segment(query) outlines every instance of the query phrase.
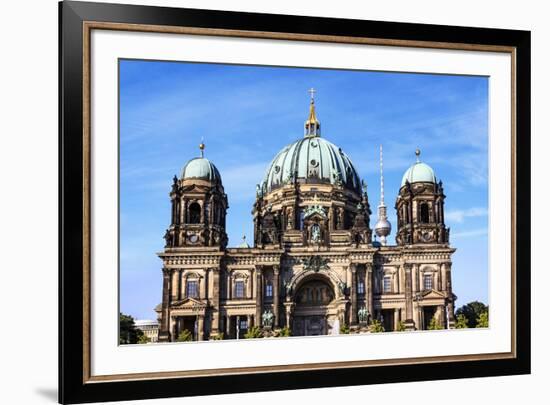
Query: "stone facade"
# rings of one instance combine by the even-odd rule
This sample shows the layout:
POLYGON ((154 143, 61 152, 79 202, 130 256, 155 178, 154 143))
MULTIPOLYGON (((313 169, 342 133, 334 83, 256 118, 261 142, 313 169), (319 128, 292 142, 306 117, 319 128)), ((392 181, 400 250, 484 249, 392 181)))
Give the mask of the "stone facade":
POLYGON ((396 205, 398 217, 396 246, 389 246, 373 241, 370 219, 371 214, 365 182, 360 182, 351 162, 340 149, 322 139, 312 100, 304 138, 287 147, 275 157, 263 182, 258 185, 256 200, 253 207, 254 239, 252 248, 245 243, 236 248, 228 248, 224 222, 228 205, 219 173, 213 164, 202 156, 189 162, 179 178, 175 177, 170 194, 172 204, 171 223, 165 235, 166 247, 159 255, 163 262, 163 287, 162 304, 157 307, 160 324, 159 341, 174 341, 184 329, 190 330, 195 340, 240 338, 254 324, 272 332, 287 327, 294 336, 333 334, 345 325, 353 332, 367 330, 367 325, 375 319, 382 323, 386 331, 401 329, 425 329, 433 317, 444 327, 453 327, 454 300, 451 279, 451 257, 454 249, 449 246, 449 232, 444 223, 444 197, 442 182, 409 175, 399 190, 396 205), (319 153, 315 159, 311 157, 315 147, 319 153), (289 155, 283 159, 281 153, 289 155))

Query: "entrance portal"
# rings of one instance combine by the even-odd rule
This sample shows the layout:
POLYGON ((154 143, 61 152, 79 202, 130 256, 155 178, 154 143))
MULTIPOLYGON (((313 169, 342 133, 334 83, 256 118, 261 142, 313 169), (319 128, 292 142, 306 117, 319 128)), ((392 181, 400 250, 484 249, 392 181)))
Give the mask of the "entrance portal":
POLYGON ((292 332, 293 336, 308 336, 325 335, 329 333, 329 308, 334 299, 334 294, 333 290, 329 284, 323 280, 318 279, 314 279, 303 284, 297 291, 295 295, 295 307, 292 328, 292 332))

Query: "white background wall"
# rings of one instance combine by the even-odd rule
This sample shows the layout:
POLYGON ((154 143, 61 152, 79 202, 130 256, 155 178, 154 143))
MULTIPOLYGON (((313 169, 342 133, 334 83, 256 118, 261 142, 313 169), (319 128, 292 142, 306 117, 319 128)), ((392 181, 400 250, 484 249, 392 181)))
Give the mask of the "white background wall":
MULTIPOLYGON (((0 38, 0 287, 0 302, 3 316, 0 351, 0 402, 8 404, 32 404, 55 403, 57 394, 57 123, 58 84, 57 77, 58 39, 57 2, 52 0, 4 2, 1 9, 0 38)), ((549 266, 543 251, 548 238, 544 231, 549 225, 549 217, 544 215, 545 195, 550 128, 548 119, 550 106, 550 58, 548 54, 550 36, 549 13, 542 1, 512 1, 500 0, 445 2, 435 0, 363 2, 344 0, 326 2, 281 0, 267 2, 240 0, 225 2, 221 0, 144 0, 138 1, 124 0, 130 3, 349 18, 522 29, 532 30, 532 84, 533 189, 532 215, 534 219, 532 237, 533 249, 533 309, 533 374, 529 376, 506 377, 278 392, 183 399, 152 400, 147 403, 209 404, 280 403, 293 404, 302 401, 322 403, 355 402, 420 404, 427 400, 445 400, 447 404, 482 403, 544 403, 548 401, 544 386, 550 379, 550 331, 548 313, 544 305, 548 297, 546 286, 550 285, 549 266)), ((531 235, 518 235, 527 239, 531 235)))

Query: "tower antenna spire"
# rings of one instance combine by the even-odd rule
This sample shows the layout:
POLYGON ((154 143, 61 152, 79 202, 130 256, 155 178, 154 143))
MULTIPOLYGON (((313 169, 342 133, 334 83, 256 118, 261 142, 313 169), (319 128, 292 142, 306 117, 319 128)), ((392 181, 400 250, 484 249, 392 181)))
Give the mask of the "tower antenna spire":
POLYGON ((385 246, 387 243, 387 237, 391 232, 391 225, 387 218, 387 208, 384 202, 384 188, 383 165, 383 148, 380 144, 380 202, 378 206, 378 220, 375 226, 375 233, 380 239, 381 245, 385 246))
POLYGON ((383 166, 383 147, 384 146, 380 145, 380 184, 381 190, 380 205, 384 205, 384 185, 383 166))

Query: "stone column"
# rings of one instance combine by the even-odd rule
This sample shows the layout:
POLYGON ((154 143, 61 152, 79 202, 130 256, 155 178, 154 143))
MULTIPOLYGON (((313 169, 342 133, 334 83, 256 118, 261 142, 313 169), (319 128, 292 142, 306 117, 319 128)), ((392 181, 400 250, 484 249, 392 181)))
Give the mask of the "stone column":
MULTIPOLYGON (((246 317, 247 321, 247 329, 249 329, 252 325, 252 317, 251 315, 247 315, 246 317)), ((258 319, 254 318, 254 326, 259 326, 261 325, 257 324, 257 320, 258 319)))
POLYGON ((177 337, 178 337, 177 322, 178 317, 170 317, 170 323, 171 337, 171 341, 176 341, 177 337))
POLYGON ((201 209, 200 216, 200 223, 203 224, 205 223, 205 219, 206 201, 204 200, 202 200, 200 205, 201 209))
POLYGON ((273 299, 274 321, 274 327, 279 327, 280 324, 279 319, 279 285, 280 281, 279 272, 280 270, 278 265, 274 265, 273 268, 274 275, 273 280, 273 299))
POLYGON ((290 329, 291 327, 290 323, 291 319, 293 303, 285 303, 285 313, 286 317, 285 321, 285 326, 290 329))
POLYGON ((417 319, 415 320, 417 327, 417 329, 422 330, 423 330, 424 326, 424 313, 423 308, 421 305, 415 304, 416 309, 415 311, 416 317, 417 319))
POLYGON ((455 328, 454 307, 454 303, 452 293, 451 265, 451 263, 443 263, 442 273, 443 271, 446 276, 446 284, 443 288, 447 291, 448 306, 449 316, 450 321, 449 324, 449 328, 455 328))
POLYGON ((161 322, 159 334, 159 342, 170 342, 170 312, 169 308, 171 291, 170 293, 170 285, 171 277, 170 270, 166 268, 163 268, 163 290, 162 299, 161 322))
POLYGON ((420 281, 419 268, 418 264, 413 264, 412 267, 412 290, 413 294, 420 290, 421 290, 421 286, 419 285, 420 281))
POLYGON ((220 313, 220 268, 209 268, 210 279, 212 280, 211 301, 210 299, 212 309, 211 326, 211 334, 213 335, 217 334, 220 328, 220 322, 221 320, 219 315, 220 313))
POLYGON ((262 270, 261 266, 256 266, 255 272, 256 278, 255 276, 256 282, 256 297, 255 295, 256 303, 256 307, 255 320, 259 325, 259 320, 261 319, 263 302, 263 295, 262 270))
POLYGON ((226 320, 225 331, 226 336, 224 337, 227 339, 229 339, 231 332, 231 320, 229 315, 226 315, 226 320))
POLYGON ((175 197, 172 196, 171 201, 171 224, 176 224, 177 220, 176 219, 176 204, 175 197))
POLYGON ((395 308, 394 311, 394 321, 393 330, 396 331, 397 331, 399 325, 400 319, 400 312, 399 308, 395 308))
POLYGON ((373 285, 373 265, 370 263, 366 263, 366 270, 365 275, 367 287, 366 285, 367 298, 366 296, 367 304, 367 308, 369 313, 371 317, 374 317, 374 302, 373 298, 374 294, 373 285))
POLYGON ((399 292, 400 294, 404 294, 406 290, 405 286, 406 282, 406 279, 403 266, 400 266, 398 270, 399 278, 399 292))
POLYGON ((228 269, 227 271, 226 284, 226 298, 227 300, 231 300, 232 298, 232 282, 231 273, 228 269))
POLYGON ((198 340, 200 341, 204 340, 204 315, 198 315, 197 324, 198 336, 198 340))
POLYGON ((179 281, 178 283, 179 277, 179 273, 177 269, 175 269, 171 271, 171 299, 172 301, 176 301, 180 298, 178 298, 179 294, 179 281))
POLYGON ((350 293, 351 305, 350 324, 353 325, 357 324, 357 264, 350 264, 351 274, 351 282, 350 293))
POLYGON ((412 270, 410 264, 404 264, 405 280, 405 306, 406 304, 405 326, 407 330, 415 330, 415 323, 413 319, 413 289, 412 270))
POLYGON ((181 281, 182 271, 177 269, 175 270, 174 271, 174 275, 175 281, 173 282, 174 300, 180 300, 182 299, 181 294, 181 281))
MULTIPOLYGON (((439 272, 441 276, 441 290, 445 292, 448 292, 447 285, 447 277, 445 264, 440 264, 439 267, 439 272)), ((447 293, 446 296, 448 296, 447 293)))
POLYGON ((180 217, 180 223, 183 224, 186 222, 186 214, 187 206, 186 202, 188 202, 184 199, 183 199, 180 204, 181 204, 180 217))

